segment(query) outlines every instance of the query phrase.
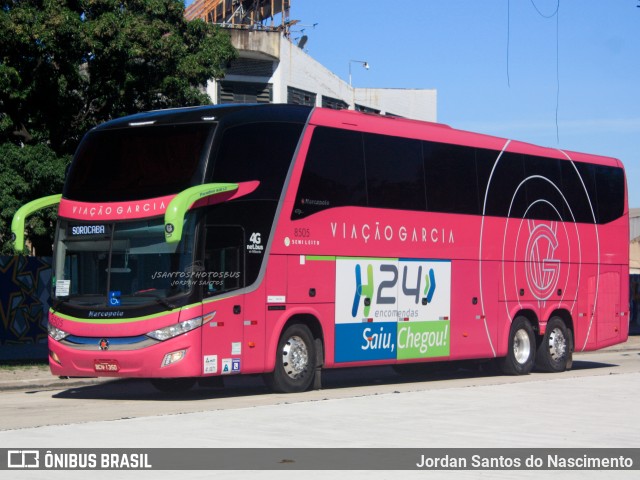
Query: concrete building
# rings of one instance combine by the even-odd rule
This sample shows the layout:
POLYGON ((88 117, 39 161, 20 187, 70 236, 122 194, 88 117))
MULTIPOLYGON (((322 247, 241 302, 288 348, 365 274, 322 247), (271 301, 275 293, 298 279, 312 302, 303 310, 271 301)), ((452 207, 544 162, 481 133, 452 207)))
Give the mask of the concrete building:
MULTIPOLYGON (((303 35, 296 45, 291 39, 291 29, 299 21, 287 19, 292 0, 197 0, 184 11, 187 19, 201 18, 228 29, 233 44, 239 53, 239 58, 231 62, 223 79, 209 82, 207 90, 214 103, 281 103, 300 104, 339 109, 349 109, 435 122, 437 93, 434 89, 354 88, 349 82, 342 79, 315 60, 302 50, 306 41, 303 35), (273 24, 276 17, 280 17, 280 25, 273 24)), ((345 67, 354 68, 369 67, 365 61, 355 60, 345 60, 345 67)))
POLYGON ((635 275, 640 275, 640 208, 629 208, 630 226, 630 274, 635 275))
POLYGON ((630 226, 630 254, 629 261, 630 283, 630 332, 633 334, 640 334, 640 208, 629 208, 630 226))

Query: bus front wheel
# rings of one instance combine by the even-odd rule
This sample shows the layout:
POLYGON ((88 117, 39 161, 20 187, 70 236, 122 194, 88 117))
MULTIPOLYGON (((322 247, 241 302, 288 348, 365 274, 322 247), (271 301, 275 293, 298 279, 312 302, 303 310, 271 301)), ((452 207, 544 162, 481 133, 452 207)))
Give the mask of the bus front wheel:
POLYGON ((265 376, 267 384, 273 391, 285 393, 292 393, 306 391, 310 386, 314 378, 316 365, 316 351, 313 337, 308 327, 302 324, 293 324, 286 328, 280 338, 276 352, 275 370, 265 376))
POLYGON ((560 372, 564 371, 570 367, 572 362, 572 336, 562 320, 558 317, 552 317, 548 324, 543 338, 538 348, 536 359, 536 365, 538 369, 547 372, 560 372))
POLYGON ((533 368, 535 363, 536 343, 534 332, 531 324, 528 319, 522 316, 518 316, 513 321, 510 329, 507 356, 499 359, 499 366, 503 373, 510 375, 525 375, 530 373, 533 368))

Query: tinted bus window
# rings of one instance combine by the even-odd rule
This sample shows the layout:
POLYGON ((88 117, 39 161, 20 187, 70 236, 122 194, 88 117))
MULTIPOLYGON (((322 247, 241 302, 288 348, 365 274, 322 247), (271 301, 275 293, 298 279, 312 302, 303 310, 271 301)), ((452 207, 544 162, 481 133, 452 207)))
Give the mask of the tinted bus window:
POLYGON ((576 162, 567 161, 562 163, 563 188, 571 206, 576 222, 583 223, 592 223, 597 222, 597 198, 595 184, 595 172, 594 165, 576 162))
MULTIPOLYGON (((213 206, 206 213, 206 234, 205 255, 210 265, 205 264, 209 272, 218 273, 223 273, 222 278, 229 279, 224 285, 217 281, 212 287, 223 285, 226 288, 239 288, 253 284, 258 277, 268 242, 277 204, 276 202, 259 200, 246 200, 246 196, 234 201, 213 206)), ((216 295, 222 290, 217 287, 208 289, 208 295, 216 295)))
POLYGON ((480 214, 480 209, 474 148, 454 145, 430 142, 423 142, 427 196, 427 207, 429 211, 466 214, 480 214))
POLYGON ((314 131, 302 174, 292 217, 293 219, 302 218, 325 209, 343 206, 367 206, 367 201, 362 133, 322 127, 318 127, 314 131))
POLYGON ((372 207, 425 211, 426 205, 423 162, 421 154, 421 143, 416 140, 379 135, 364 134, 364 143, 366 166, 368 205, 372 207))
POLYGON ((72 164, 64 189, 64 197, 75 200, 91 202, 100 201, 104 202, 123 201, 158 197, 177 193, 202 180, 198 177, 201 156, 212 126, 208 124, 181 124, 181 125, 138 127, 108 130, 99 130, 88 134, 81 144, 72 164))
POLYGON ((254 123, 230 128, 224 131, 219 149, 213 155, 214 168, 211 182, 230 183, 258 180, 260 184, 257 190, 247 198, 256 198, 276 200, 280 198, 284 182, 302 131, 303 125, 295 123, 254 123))
POLYGON ((528 206, 527 204, 526 187, 520 185, 524 179, 523 155, 504 151, 494 170, 488 188, 486 211, 486 215, 493 216, 504 217, 523 218, 528 206))
POLYGON ((202 276, 206 295, 214 295, 241 288, 245 285, 245 246, 244 242, 245 232, 241 225, 207 225, 205 244, 204 264, 206 276, 202 276))
POLYGON ((476 172, 478 185, 479 209, 480 214, 484 213, 485 204, 484 204, 487 192, 487 189, 492 170, 500 152, 486 149, 476 148, 475 153, 476 172))
POLYGON ((435 212, 558 221, 594 222, 605 223, 620 217, 624 209, 624 174, 622 169, 544 157, 433 142, 318 127, 314 133, 303 172, 292 219, 302 218, 322 210, 342 206, 363 206, 422 211, 426 195, 426 210, 435 212), (422 155, 423 164, 416 157, 422 155))
POLYGON ((561 193, 562 185, 562 180, 559 160, 535 156, 524 156, 526 183, 525 182, 528 208, 526 214, 526 218, 557 221, 560 220, 568 220, 565 211, 566 203, 561 193))
POLYGON ((619 168, 602 166, 598 165, 595 169, 596 186, 598 198, 598 223, 607 223, 621 217, 624 211, 624 194, 625 188, 623 171, 619 168))

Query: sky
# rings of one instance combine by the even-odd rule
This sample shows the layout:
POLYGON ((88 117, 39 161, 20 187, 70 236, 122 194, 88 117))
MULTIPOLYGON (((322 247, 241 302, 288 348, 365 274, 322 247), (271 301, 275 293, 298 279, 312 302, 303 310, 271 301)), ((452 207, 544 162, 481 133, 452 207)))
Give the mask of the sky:
POLYGON ((367 61, 371 67, 367 70, 357 63, 351 63, 353 85, 357 87, 437 89, 437 120, 456 128, 524 141, 544 146, 615 157, 622 161, 626 168, 630 208, 640 207, 640 8, 637 0, 451 0, 291 0, 290 18, 300 20, 291 33, 293 39, 308 35, 305 52, 348 82, 349 60, 367 61))

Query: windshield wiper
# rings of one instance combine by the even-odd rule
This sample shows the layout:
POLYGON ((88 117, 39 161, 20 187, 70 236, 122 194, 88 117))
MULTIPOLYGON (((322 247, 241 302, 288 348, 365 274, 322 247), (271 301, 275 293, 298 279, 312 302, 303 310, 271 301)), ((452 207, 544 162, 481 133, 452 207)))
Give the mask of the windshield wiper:
POLYGON ((158 304, 160 304, 169 310, 173 310, 177 308, 177 306, 171 303, 163 297, 159 295, 155 295, 150 293, 144 293, 134 293, 130 296, 137 297, 146 297, 155 299, 158 304))
MULTIPOLYGON (((53 302, 52 308, 54 313, 59 309, 60 305, 67 303, 71 303, 70 301, 73 299, 77 299, 83 297, 100 297, 100 295, 94 294, 72 294, 65 296, 61 297, 57 297, 53 302)), ((77 305, 80 305, 84 307, 90 307, 105 306, 105 302, 91 303, 85 303, 77 302, 77 305)))
POLYGON ((161 297, 155 297, 156 301, 160 304, 164 306, 168 310, 173 310, 177 308, 177 305, 171 303, 166 300, 165 298, 161 297))

